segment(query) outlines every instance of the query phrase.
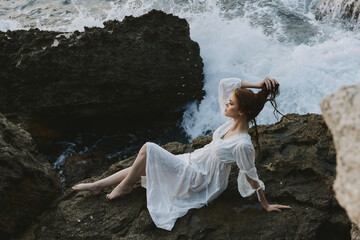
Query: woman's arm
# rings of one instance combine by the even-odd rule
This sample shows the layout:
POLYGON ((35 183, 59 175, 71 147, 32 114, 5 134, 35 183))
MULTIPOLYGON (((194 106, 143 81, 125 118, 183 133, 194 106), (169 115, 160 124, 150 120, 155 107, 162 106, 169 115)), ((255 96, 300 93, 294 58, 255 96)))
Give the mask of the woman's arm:
POLYGON ((264 79, 256 83, 244 81, 242 81, 241 87, 244 88, 262 88, 263 85, 266 85, 267 89, 272 89, 277 84, 278 84, 277 80, 273 78, 265 77, 264 79))
POLYGON ((238 78, 224 78, 226 79, 221 79, 219 85, 218 90, 219 100, 219 104, 221 111, 222 114, 224 114, 224 111, 226 107, 225 105, 229 100, 234 90, 234 89, 239 88, 242 86, 242 80, 238 78))
POLYGON ((247 180, 250 184, 253 189, 259 189, 258 192, 259 201, 260 201, 264 209, 269 212, 272 211, 281 211, 282 208, 285 208, 290 209, 291 207, 286 205, 272 204, 273 205, 268 204, 267 199, 266 201, 265 195, 262 188, 260 188, 260 186, 258 182, 253 180, 250 178, 245 174, 247 180))

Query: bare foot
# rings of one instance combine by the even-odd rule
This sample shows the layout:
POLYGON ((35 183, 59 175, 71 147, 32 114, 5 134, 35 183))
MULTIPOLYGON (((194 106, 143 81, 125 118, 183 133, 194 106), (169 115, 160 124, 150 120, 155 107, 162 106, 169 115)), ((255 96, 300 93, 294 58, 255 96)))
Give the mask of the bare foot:
POLYGON ((109 195, 108 193, 106 197, 108 200, 112 200, 116 198, 120 197, 129 193, 132 191, 132 187, 130 186, 120 186, 120 183, 118 186, 114 188, 112 192, 109 195))
POLYGON ((72 189, 75 191, 89 191, 94 195, 99 195, 101 192, 101 188, 99 187, 94 183, 81 183, 83 184, 78 184, 73 186, 72 189))

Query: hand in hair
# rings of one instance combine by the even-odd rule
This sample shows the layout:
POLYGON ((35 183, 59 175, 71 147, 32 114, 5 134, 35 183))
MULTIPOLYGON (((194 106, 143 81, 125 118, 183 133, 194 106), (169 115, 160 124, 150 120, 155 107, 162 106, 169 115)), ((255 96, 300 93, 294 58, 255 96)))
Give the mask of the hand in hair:
POLYGON ((276 79, 274 78, 265 77, 264 79, 259 82, 259 87, 261 88, 265 85, 268 91, 269 90, 270 90, 275 87, 278 83, 276 79))

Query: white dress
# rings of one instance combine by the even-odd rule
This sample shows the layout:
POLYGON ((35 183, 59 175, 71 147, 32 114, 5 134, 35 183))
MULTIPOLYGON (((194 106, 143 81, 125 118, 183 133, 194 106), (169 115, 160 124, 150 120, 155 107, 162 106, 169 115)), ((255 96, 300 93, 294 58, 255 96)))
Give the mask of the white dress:
MULTIPOLYGON (((264 183, 258 177, 255 165, 255 151, 249 134, 239 134, 223 139, 222 138, 233 125, 233 119, 229 118, 225 123, 216 129, 213 135, 213 140, 202 148, 189 153, 174 155, 154 143, 147 142, 146 175, 142 177, 141 182, 142 186, 146 188, 147 202, 147 207, 152 218, 157 227, 168 230, 172 229, 177 219, 183 216, 192 208, 200 208, 216 198, 227 188, 230 171, 232 163, 236 163, 239 168, 238 183, 238 189, 242 197, 247 197, 259 189, 253 189, 246 179, 245 173, 252 179, 256 181, 260 184, 260 188, 265 189, 264 183)), ((241 80, 237 78, 229 78, 220 80, 219 91, 219 100, 221 112, 224 113, 225 106, 235 88, 241 87, 241 80)))

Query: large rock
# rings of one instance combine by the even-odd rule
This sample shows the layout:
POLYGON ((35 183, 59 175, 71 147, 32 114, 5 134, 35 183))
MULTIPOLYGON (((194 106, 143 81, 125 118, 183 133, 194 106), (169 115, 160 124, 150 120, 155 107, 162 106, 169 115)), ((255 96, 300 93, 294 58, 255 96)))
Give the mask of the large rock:
POLYGON ((321 106, 324 118, 332 133, 337 154, 336 179, 334 184, 334 188, 336 193, 336 197, 339 202, 346 210, 350 219, 360 227, 360 192, 359 188, 360 184, 359 174, 360 170, 360 90, 360 84, 353 86, 341 87, 341 89, 325 97, 320 104, 321 106))
POLYGON ((203 99, 203 65, 198 44, 190 39, 189 26, 186 20, 154 10, 137 18, 127 17, 122 21, 104 21, 104 28, 85 28, 84 32, 65 33, 61 32, 43 31, 36 29, 14 31, 0 32, 0 111, 15 120, 25 120, 31 123, 27 128, 33 134, 56 135, 56 132, 50 132, 46 130, 57 124, 68 127, 73 126, 83 127, 88 124, 105 126, 110 122, 120 125, 132 123, 141 120, 161 119, 167 111, 182 112, 179 107, 190 101, 203 99))
POLYGON ((66 188, 73 186, 76 183, 88 178, 102 174, 106 170, 115 162, 117 162, 116 158, 109 159, 103 152, 90 152, 83 154, 70 156, 66 158, 66 162, 64 164, 61 168, 63 180, 63 186, 66 188))
POLYGON ((327 18, 333 20, 337 20, 344 19, 351 23, 356 24, 360 22, 360 2, 357 0, 323 0, 319 6, 318 7, 316 12, 316 16, 318 19, 327 18))
MULTIPOLYGON (((266 188, 265 192, 269 201, 291 205, 292 209, 279 212, 266 213, 258 202, 256 196, 248 198, 242 198, 237 189, 237 182, 238 168, 234 165, 231 172, 228 189, 208 207, 190 210, 187 215, 179 219, 171 232, 156 228, 150 217, 146 205, 145 190, 137 182, 132 193, 122 198, 112 201, 107 201, 104 196, 113 189, 106 189, 98 196, 94 196, 87 192, 74 192, 69 189, 56 201, 57 207, 42 216, 39 222, 29 229, 24 238, 29 239, 210 239, 335 239, 349 239, 351 224, 346 215, 345 211, 338 205, 331 187, 335 176, 335 151, 330 133, 321 116, 317 115, 288 115, 275 125, 259 126, 261 153, 257 158, 256 164, 260 178, 265 182, 266 188)), ((163 147, 174 153, 191 151, 211 141, 211 137, 200 137, 190 144, 170 143, 163 147)), ((103 175, 87 179, 86 182, 102 178, 131 165, 136 156, 134 156, 111 166, 103 175)))
POLYGON ((352 225, 351 232, 351 240, 360 240, 360 233, 359 229, 356 224, 353 223, 352 225))
POLYGON ((54 199, 60 195, 60 185, 56 174, 50 164, 36 152, 34 142, 30 134, 7 120, 1 113, 0 116, 0 239, 6 239, 17 236, 25 230, 34 220, 39 215, 48 208, 54 199))

